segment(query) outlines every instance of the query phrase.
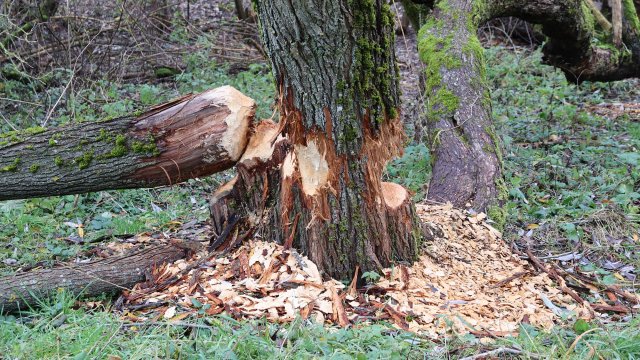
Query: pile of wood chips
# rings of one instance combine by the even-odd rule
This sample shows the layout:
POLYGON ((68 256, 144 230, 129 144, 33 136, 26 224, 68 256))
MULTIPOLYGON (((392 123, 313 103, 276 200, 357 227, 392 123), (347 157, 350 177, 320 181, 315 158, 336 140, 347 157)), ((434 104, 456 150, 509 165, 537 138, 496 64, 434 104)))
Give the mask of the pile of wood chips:
POLYGON ((593 113, 602 116, 612 119, 616 119, 624 115, 628 115, 630 120, 640 120, 640 103, 602 103, 600 104, 592 105, 587 107, 588 110, 593 113))
POLYGON ((265 318, 277 322, 287 322, 299 317, 342 326, 381 320, 392 322, 397 327, 435 337, 446 332, 470 333, 501 336, 513 334, 521 322, 547 328, 552 326, 560 311, 578 317, 588 318, 589 311, 558 290, 545 273, 537 273, 524 261, 513 255, 497 230, 486 223, 484 214, 471 215, 451 207, 417 205, 419 217, 432 228, 438 228, 439 237, 424 244, 423 256, 411 267, 400 265, 385 270, 376 284, 357 290, 354 282, 347 286, 336 280, 324 281, 315 264, 294 250, 284 250, 282 246, 264 241, 251 241, 224 258, 202 252, 187 259, 154 270, 154 281, 139 285, 126 295, 127 307, 139 310, 125 315, 136 321, 165 319, 175 321, 190 315, 212 315, 224 312, 235 318, 265 318))

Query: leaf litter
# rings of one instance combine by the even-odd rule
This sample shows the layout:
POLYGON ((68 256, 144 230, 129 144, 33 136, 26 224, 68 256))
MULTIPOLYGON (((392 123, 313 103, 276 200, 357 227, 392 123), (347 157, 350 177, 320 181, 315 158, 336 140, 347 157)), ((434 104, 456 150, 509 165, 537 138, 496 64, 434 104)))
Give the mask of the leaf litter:
POLYGON ((556 285, 545 271, 539 271, 511 251, 499 232, 486 221, 486 215, 458 210, 449 205, 431 205, 417 204, 417 212, 424 226, 431 234, 423 244, 422 256, 411 266, 400 264, 384 270, 377 282, 356 289, 355 280, 363 274, 356 273, 350 286, 334 279, 325 279, 313 262, 293 249, 287 250, 279 244, 253 239, 232 252, 224 255, 201 251, 186 259, 154 269, 151 280, 124 293, 124 318, 133 321, 179 320, 189 316, 217 315, 223 313, 237 319, 266 319, 277 323, 289 322, 299 317, 343 327, 383 320, 392 323, 395 327, 433 337, 449 332, 468 333, 485 336, 503 336, 515 334, 522 323, 550 329, 556 322, 571 318, 592 319, 596 314, 587 301, 578 302, 556 285))

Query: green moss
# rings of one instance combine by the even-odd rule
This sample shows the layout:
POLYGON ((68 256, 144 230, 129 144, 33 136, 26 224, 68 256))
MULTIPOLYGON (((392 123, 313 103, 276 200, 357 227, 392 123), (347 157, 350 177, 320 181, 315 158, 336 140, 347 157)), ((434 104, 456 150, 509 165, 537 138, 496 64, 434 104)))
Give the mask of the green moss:
POLYGON ((55 182, 59 181, 60 177, 59 176, 55 176, 50 179, 54 182, 55 182))
POLYGON ((368 113, 371 119, 380 122, 385 121, 385 116, 393 113, 392 109, 397 108, 397 95, 390 90, 396 89, 399 78, 398 72, 388 67, 392 63, 394 40, 394 26, 393 13, 388 5, 383 5, 378 13, 376 9, 376 2, 372 0, 351 0, 349 3, 354 11, 353 32, 356 37, 355 61, 353 69, 352 90, 352 97, 358 105, 357 114, 363 114, 368 113), (376 38, 374 34, 384 34, 384 38, 376 38))
POLYGON ((436 92, 434 99, 436 103, 441 105, 451 113, 457 109, 459 105, 459 98, 450 91, 444 87, 440 87, 436 92))
POLYGON ((38 164, 33 164, 29 167, 29 171, 32 173, 36 173, 40 167, 40 165, 38 164))
POLYGON ((112 134, 108 132, 108 131, 104 129, 100 129, 99 135, 96 139, 96 141, 106 141, 110 142, 112 139, 112 134))
POLYGON ((441 72, 444 69, 454 69, 462 66, 462 61, 452 52, 453 40, 453 34, 446 37, 439 36, 439 32, 443 29, 443 24, 441 20, 430 18, 420 30, 418 36, 418 48, 420 59, 425 65, 425 75, 426 79, 425 88, 425 92, 427 96, 428 111, 427 118, 432 119, 447 112, 451 113, 455 111, 459 105, 459 98, 455 96, 451 90, 444 88, 441 72))
POLYGON ((154 156, 160 155, 160 152, 158 148, 155 140, 151 134, 149 134, 146 141, 136 141, 138 140, 132 142, 131 148, 134 153, 141 154, 150 154, 154 156))
POLYGON ((94 152, 93 150, 85 152, 82 156, 81 156, 74 159, 75 162, 78 166, 80 170, 87 168, 91 163, 93 160, 94 156, 94 152))
POLYGON ((583 2, 582 0, 580 7, 581 5, 580 11, 582 12, 583 18, 585 22, 585 27, 589 33, 594 33, 597 22, 591 10, 584 0, 583 2))
POLYGON ((120 157, 126 155, 128 152, 127 145, 126 147, 127 140, 125 136, 120 134, 116 136, 115 143, 115 147, 108 153, 107 157, 110 158, 120 157))
POLYGON ((502 207, 497 205, 489 206, 487 212, 487 216, 494 222, 494 226, 500 231, 503 231, 506 224, 507 218, 507 214, 506 210, 502 207))
POLYGON ((160 67, 153 70, 156 77, 161 78, 171 77, 180 73, 180 70, 175 68, 167 67, 160 67))
POLYGON ((62 137, 61 136, 59 133, 54 133, 50 139, 49 138, 49 142, 48 140, 49 146, 55 146, 58 144, 58 140, 62 137))
POLYGON ((46 129, 46 128, 39 126, 34 126, 36 127, 32 127, 22 130, 21 133, 25 135, 34 135, 39 134, 47 130, 46 129))
POLYGON ((5 132, 0 134, 0 146, 6 145, 22 141, 29 136, 38 134, 46 131, 46 128, 38 126, 32 127, 22 130, 5 132))
POLYGON ((21 160, 20 158, 16 158, 11 164, 0 168, 0 172, 16 172, 18 169, 18 165, 20 164, 21 160))
POLYGON ((624 19, 626 19, 629 23, 632 28, 635 29, 636 34, 640 34, 640 19, 638 18, 638 14, 635 7, 633 0, 622 0, 623 13, 624 19))
POLYGON ((61 167, 64 165, 64 162, 61 156, 57 156, 54 158, 54 162, 56 166, 61 167))

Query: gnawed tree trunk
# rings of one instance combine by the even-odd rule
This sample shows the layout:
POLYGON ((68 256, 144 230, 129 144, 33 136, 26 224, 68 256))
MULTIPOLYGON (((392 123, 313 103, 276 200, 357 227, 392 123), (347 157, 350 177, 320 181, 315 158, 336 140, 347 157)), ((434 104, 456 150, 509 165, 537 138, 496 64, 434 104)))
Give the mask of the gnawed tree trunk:
POLYGON ((418 49, 421 59, 425 64, 425 92, 428 129, 427 143, 434 160, 427 198, 438 202, 449 202, 458 207, 470 206, 477 210, 485 211, 495 201, 497 194, 497 183, 500 178, 500 151, 491 117, 490 96, 486 85, 483 49, 476 35, 479 20, 473 16, 475 3, 464 0, 443 0, 438 2, 426 22, 421 28, 418 35, 418 49))
POLYGON ((381 183, 381 173, 387 161, 401 152, 404 136, 398 114, 398 76, 393 48, 393 17, 385 1, 352 1, 340 0, 295 2, 276 0, 255 2, 263 38, 279 88, 280 124, 262 122, 238 165, 238 177, 214 194, 211 205, 214 224, 219 236, 213 247, 240 241, 259 229, 259 235, 302 250, 328 275, 344 279, 352 277, 357 265, 364 271, 377 270, 395 261, 411 261, 416 256, 418 235, 414 211, 408 192, 399 185, 381 183))
POLYGON ((68 127, 46 130, 38 127, 21 133, 15 132, 0 134, 0 200, 80 193, 110 189, 149 187, 173 184, 196 177, 205 176, 230 168, 241 156, 247 143, 249 130, 255 113, 255 102, 231 87, 226 86, 197 95, 190 95, 154 108, 140 115, 96 122, 82 123, 68 127))
POLYGON ((119 292, 145 280, 147 275, 153 267, 168 262, 172 262, 184 257, 185 249, 169 244, 162 244, 136 250, 126 254, 81 264, 67 264, 63 266, 47 269, 41 269, 7 276, 0 278, 0 313, 9 313, 39 306, 38 301, 43 300, 60 289, 64 289, 71 294, 86 297, 93 297, 103 294, 110 294, 119 292))

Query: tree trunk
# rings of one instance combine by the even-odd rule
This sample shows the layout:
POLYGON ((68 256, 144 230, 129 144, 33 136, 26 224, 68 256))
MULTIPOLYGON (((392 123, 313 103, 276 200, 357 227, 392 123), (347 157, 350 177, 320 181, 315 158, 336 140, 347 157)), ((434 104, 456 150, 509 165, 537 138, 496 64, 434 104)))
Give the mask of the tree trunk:
POLYGON ((211 206, 214 224, 219 236, 213 247, 236 242, 252 234, 258 228, 258 235, 298 248, 309 256, 327 275, 344 279, 352 277, 357 265, 364 271, 377 270, 395 261, 412 261, 416 254, 418 237, 414 209, 407 191, 398 185, 381 182, 381 174, 387 161, 401 152, 404 136, 398 113, 398 75, 393 48, 394 17, 385 1, 312 0, 295 4, 282 0, 255 2, 264 42, 279 88, 280 124, 263 122, 257 129, 263 138, 254 137, 238 165, 238 177, 215 194, 211 206))
POLYGON ((475 210, 484 211, 496 200, 497 184, 500 178, 500 150, 491 119, 490 96, 486 85, 483 49, 476 35, 477 19, 473 17, 473 2, 461 0, 443 0, 438 3, 418 34, 418 48, 421 59, 425 64, 425 84, 427 123, 422 125, 428 129, 427 141, 434 160, 427 199, 441 202, 449 202, 458 207, 472 206, 475 210))
MULTIPOLYGON (((488 210, 501 218, 502 212, 494 212, 491 205, 505 196, 498 191, 500 181, 500 151, 491 120, 490 100, 486 86, 482 48, 476 37, 477 27, 489 20, 499 17, 513 16, 541 26, 548 39, 543 48, 545 62, 561 69, 569 81, 611 81, 640 76, 640 22, 632 0, 622 0, 622 46, 607 44, 596 33, 597 21, 586 1, 580 0, 561 1, 543 0, 498 0, 484 1, 442 0, 437 2, 419 33, 418 46, 421 58, 426 63, 426 97, 427 123, 417 125, 418 129, 427 128, 427 141, 434 160, 432 177, 427 197, 434 201, 450 202, 459 207, 470 205, 477 210, 488 210)), ((616 33, 611 36, 612 41, 616 41, 616 33)), ((414 2, 424 4, 425 0, 414 2)))
POLYGON ((120 292, 124 289, 129 289, 134 285, 145 280, 147 274, 153 267, 168 262, 172 262, 185 256, 184 249, 170 244, 166 244, 137 250, 124 255, 97 260, 82 264, 69 264, 62 267, 36 270, 12 275, 0 278, 0 313, 9 313, 37 306, 39 301, 54 293, 60 289, 64 289, 75 296, 89 297, 120 292))
POLYGON ((255 112, 255 102, 231 87, 222 87, 197 95, 190 95, 154 108, 141 115, 88 123, 82 123, 68 127, 46 130, 42 128, 35 128, 19 133, 13 132, 0 134, 0 200, 80 193, 110 189, 149 187, 174 184, 195 177, 205 176, 230 168, 242 155, 248 139, 248 134, 255 112))
POLYGON ((549 0, 493 0, 486 2, 484 9, 477 14, 485 20, 502 16, 514 16, 530 22, 542 25, 543 33, 549 38, 542 50, 545 62, 562 70, 569 81, 577 82, 588 81, 611 81, 640 76, 640 21, 633 0, 622 0, 622 48, 605 42, 596 32, 597 22, 586 2, 582 0, 555 1, 549 0))

